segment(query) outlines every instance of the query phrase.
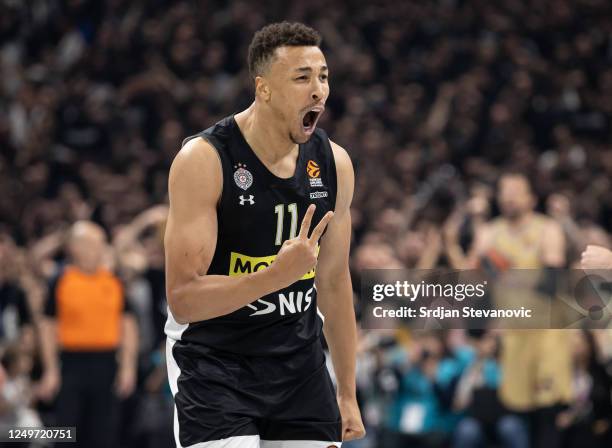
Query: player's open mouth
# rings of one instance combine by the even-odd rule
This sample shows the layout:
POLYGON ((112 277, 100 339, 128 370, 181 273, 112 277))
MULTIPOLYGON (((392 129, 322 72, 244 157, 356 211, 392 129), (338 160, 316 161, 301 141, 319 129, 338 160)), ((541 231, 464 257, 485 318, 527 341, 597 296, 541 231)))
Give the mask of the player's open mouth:
POLYGON ((308 134, 311 134, 314 130, 318 121, 319 117, 321 116, 324 109, 321 107, 317 107, 307 110, 302 119, 303 131, 308 134))

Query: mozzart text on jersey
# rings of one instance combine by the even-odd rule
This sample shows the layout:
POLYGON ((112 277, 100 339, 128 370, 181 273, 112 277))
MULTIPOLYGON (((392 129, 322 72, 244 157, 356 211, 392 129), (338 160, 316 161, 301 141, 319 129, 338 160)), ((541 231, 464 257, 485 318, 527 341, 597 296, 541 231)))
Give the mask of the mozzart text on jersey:
MULTIPOLYGON (((282 316, 305 312, 310 308, 313 298, 314 286, 305 291, 301 290, 289 291, 282 293, 278 293, 278 302, 273 302, 261 298, 246 306, 254 311, 249 316, 256 316, 265 315, 277 312, 282 316)), ((267 268, 275 259, 277 255, 255 257, 242 254, 235 252, 231 252, 229 274, 231 276, 236 276, 248 274, 267 268)), ((315 278, 315 270, 313 269, 304 275, 300 280, 308 280, 315 278)))

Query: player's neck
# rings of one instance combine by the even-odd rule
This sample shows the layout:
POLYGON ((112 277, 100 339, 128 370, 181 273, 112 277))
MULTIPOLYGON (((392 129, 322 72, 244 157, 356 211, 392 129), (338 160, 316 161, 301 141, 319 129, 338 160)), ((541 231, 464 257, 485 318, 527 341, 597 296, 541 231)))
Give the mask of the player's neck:
POLYGON ((277 127, 273 124, 278 123, 278 118, 273 116, 270 111, 265 110, 254 102, 249 108, 235 115, 235 119, 246 141, 259 158, 270 163, 274 163, 285 157, 296 149, 297 145, 293 142, 277 127))
POLYGON ((83 263, 79 263, 76 259, 71 261, 71 266, 78 271, 83 274, 88 275, 95 275, 101 268, 101 266, 97 265, 92 265, 83 263))
POLYGON ((531 210, 518 216, 513 219, 507 218, 506 219, 509 227, 515 230, 519 230, 530 221, 534 214, 531 210))

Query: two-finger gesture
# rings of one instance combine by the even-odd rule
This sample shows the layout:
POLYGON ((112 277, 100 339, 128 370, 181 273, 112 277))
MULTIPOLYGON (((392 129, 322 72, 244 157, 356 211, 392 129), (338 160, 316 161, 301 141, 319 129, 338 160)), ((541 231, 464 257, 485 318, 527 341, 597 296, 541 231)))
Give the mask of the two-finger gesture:
POLYGON ((288 286, 302 278, 304 275, 315 267, 317 260, 317 248, 319 240, 321 237, 333 215, 332 211, 327 212, 309 236, 309 232, 316 207, 313 203, 308 208, 302 221, 299 234, 294 238, 285 241, 277 255, 275 260, 271 267, 275 272, 281 288, 288 286))

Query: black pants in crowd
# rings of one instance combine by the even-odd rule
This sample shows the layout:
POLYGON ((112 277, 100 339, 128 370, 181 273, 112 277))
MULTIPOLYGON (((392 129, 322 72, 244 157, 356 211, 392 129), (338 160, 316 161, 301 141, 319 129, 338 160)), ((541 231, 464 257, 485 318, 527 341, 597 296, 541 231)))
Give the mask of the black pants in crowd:
POLYGON ((406 447, 415 448, 442 448, 448 446, 448 436, 444 434, 440 433, 414 434, 406 434, 384 428, 379 432, 377 439, 377 446, 387 448, 402 448, 406 447))
POLYGON ((56 416, 57 426, 76 426, 77 443, 72 447, 95 448, 107 448, 115 445, 116 428, 117 402, 113 388, 117 368, 115 352, 91 352, 86 353, 64 352, 61 357, 62 364, 61 369, 62 383, 56 404, 56 416))

